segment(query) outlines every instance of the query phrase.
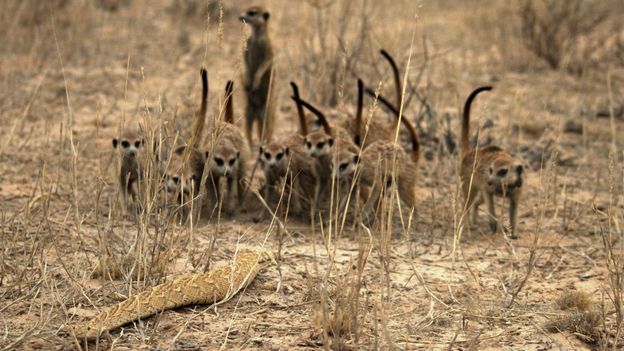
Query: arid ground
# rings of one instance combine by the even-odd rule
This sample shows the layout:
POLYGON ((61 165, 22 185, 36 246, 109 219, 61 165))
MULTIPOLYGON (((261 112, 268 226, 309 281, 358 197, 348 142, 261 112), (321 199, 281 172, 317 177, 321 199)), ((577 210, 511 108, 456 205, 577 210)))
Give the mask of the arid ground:
MULTIPOLYGON (((210 76, 210 119, 219 114, 225 81, 235 80, 234 108, 238 117, 245 111, 240 81, 245 37, 249 31, 237 16, 253 3, 243 1, 113 0, 4 1, 0 5, 0 224, 0 349, 230 350, 377 349, 410 350, 534 350, 619 349, 623 347, 624 181, 624 9, 619 1, 585 2, 535 0, 531 8, 522 1, 470 0, 417 1, 411 0, 267 0, 262 3, 271 12, 270 30, 276 54, 277 137, 298 129, 288 81, 297 81, 305 97, 332 114, 354 111, 357 76, 394 99, 391 72, 378 52, 383 48, 394 55, 407 78, 404 115, 418 127, 424 151, 418 174, 418 203, 412 217, 394 212, 384 224, 370 227, 332 217, 324 225, 293 217, 254 222, 260 204, 253 191, 235 217, 203 216, 199 223, 181 224, 164 216, 135 216, 122 213, 117 202, 118 155, 110 143, 124 125, 148 121, 173 126, 183 137, 190 134, 192 110, 199 105, 199 67, 206 66, 210 76), (138 292, 182 274, 199 273, 228 264, 237 249, 271 250, 279 260, 265 265, 253 282, 231 300, 217 306, 194 305, 167 311, 104 334, 96 343, 74 339, 69 327, 138 292), (494 85, 493 92, 481 94, 473 106, 473 136, 481 143, 502 146, 526 165, 525 191, 520 209, 518 239, 513 241, 502 231, 492 234, 483 210, 472 227, 465 222, 457 173, 460 112, 467 94, 480 85, 494 85), (541 37, 526 37, 532 12, 555 30, 541 51, 555 50, 555 65, 533 46, 541 37), (568 8, 573 15, 557 19, 552 3, 568 8)), ((502 224, 507 223, 507 204, 499 199, 496 204, 502 224)), ((377 107, 373 118, 392 121, 390 113, 377 107)), ((253 190, 263 178, 257 170, 253 190)), ((366 98, 367 111, 374 101, 366 98)))

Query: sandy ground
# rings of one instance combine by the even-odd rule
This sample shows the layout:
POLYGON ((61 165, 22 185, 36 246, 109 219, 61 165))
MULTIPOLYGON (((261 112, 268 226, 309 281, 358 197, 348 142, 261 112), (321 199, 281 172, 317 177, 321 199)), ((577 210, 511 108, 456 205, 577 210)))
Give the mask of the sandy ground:
MULTIPOLYGON (((529 165, 519 223, 519 240, 508 240, 502 233, 490 234, 484 214, 470 230, 459 230, 456 155, 436 151, 421 163, 418 176, 419 204, 409 225, 396 215, 390 232, 368 231, 352 223, 312 229, 304 219, 289 218, 284 231, 277 231, 275 223, 256 223, 252 220, 259 205, 251 205, 234 218, 201 221, 192 229, 174 224, 165 228, 158 249, 167 254, 163 273, 132 280, 91 277, 104 250, 130 252, 138 234, 135 221, 112 214, 116 197, 115 158, 111 142, 123 118, 129 123, 139 121, 147 110, 152 117, 179 123, 182 133, 189 133, 189 112, 198 100, 198 69, 203 63, 210 71, 211 115, 216 113, 225 81, 240 76, 240 45, 244 32, 235 15, 247 5, 239 1, 225 4, 223 25, 211 23, 206 31, 201 19, 168 14, 165 1, 135 2, 112 13, 90 6, 67 35, 59 23, 58 51, 50 26, 40 26, 40 56, 27 51, 3 54, 0 63, 0 136, 0 349, 73 349, 74 341, 62 331, 68 325, 84 320, 103 308, 170 277, 226 264, 237 247, 278 250, 281 241, 281 262, 267 265, 245 291, 220 306, 191 306, 165 312, 114 331, 87 349, 146 350, 254 349, 271 350, 316 349, 324 346, 351 349, 460 350, 564 350, 596 348, 570 332, 550 333, 543 326, 561 313, 553 302, 566 291, 586 291, 604 309, 607 318, 601 330, 615 331, 615 319, 603 233, 618 233, 622 207, 622 154, 609 158, 613 131, 617 149, 621 151, 622 121, 594 117, 608 102, 605 75, 577 77, 539 67, 521 72, 508 68, 478 28, 470 30, 476 15, 466 12, 487 2, 462 5, 450 0, 421 8, 419 20, 413 26, 407 13, 401 21, 402 35, 384 42, 383 35, 399 23, 375 31, 361 71, 377 77, 370 67, 380 62, 375 50, 383 46, 396 53, 403 68, 407 62, 412 28, 418 38, 427 33, 432 58, 418 86, 440 118, 450 115, 452 133, 458 135, 458 112, 465 96, 478 84, 494 84, 494 92, 481 96, 472 108, 476 126, 494 122, 482 135, 522 158, 529 165), (348 301, 357 301, 357 332, 323 338, 322 306, 345 306, 345 294, 357 285, 359 290, 348 301), (584 122, 584 134, 563 133, 567 121, 584 122), (357 280, 358 262, 365 262, 357 280)), ((298 11, 277 0, 268 4, 273 10, 275 44, 278 49, 278 135, 295 131, 294 107, 288 98, 288 80, 299 80, 309 96, 318 98, 319 83, 305 71, 305 45, 296 47, 303 34, 298 29, 313 26, 310 7, 301 23, 292 18, 298 11)), ((414 79, 423 60, 419 43, 413 52, 410 79, 414 79)), ((616 100, 621 99, 622 71, 611 71, 616 100)), ((352 110, 351 91, 334 110, 352 110)), ((406 115, 416 116, 421 107, 415 99, 406 109, 406 115)), ((400 13, 402 2, 390 7, 390 14, 400 13)), ((499 200, 498 211, 506 217, 506 204, 499 200)), ((379 69, 379 75, 389 82, 388 72, 379 69)), ((244 101, 240 89, 234 100, 244 101)), ((234 106, 242 114, 243 103, 234 106)), ((155 237, 156 228, 147 229, 155 237)))

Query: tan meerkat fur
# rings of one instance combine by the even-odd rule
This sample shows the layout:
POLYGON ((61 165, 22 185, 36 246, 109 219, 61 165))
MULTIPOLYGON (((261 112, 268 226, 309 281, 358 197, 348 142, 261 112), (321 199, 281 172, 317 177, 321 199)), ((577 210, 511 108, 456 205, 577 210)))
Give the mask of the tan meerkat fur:
POLYGON ((247 99, 247 104, 245 118, 246 126, 245 130, 250 149, 252 146, 252 138, 253 126, 257 123, 258 141, 262 144, 270 141, 274 132, 275 115, 271 84, 273 73, 273 51, 268 32, 268 22, 270 15, 266 9, 255 5, 246 10, 238 19, 251 26, 252 31, 247 41, 247 50, 244 57, 246 71, 244 75, 244 88, 247 99))
POLYGON ((358 152, 358 147, 353 143, 351 135, 347 131, 342 128, 337 128, 333 129, 329 124, 323 113, 321 112, 312 105, 299 97, 293 96, 293 100, 315 114, 323 126, 323 130, 314 131, 305 136, 304 141, 308 155, 314 159, 315 187, 313 206, 314 210, 318 209, 320 202, 332 180, 332 169, 334 161, 334 155, 342 150, 350 150, 354 152, 358 152))
MULTIPOLYGON (((313 161, 308 155, 304 143, 304 139, 308 132, 308 123, 310 119, 306 119, 302 104, 297 104, 297 112, 300 129, 298 134, 294 134, 279 141, 269 143, 261 147, 258 160, 265 174, 264 197, 269 204, 275 203, 276 191, 283 179, 286 183, 294 214, 301 214, 301 199, 306 200, 311 204, 315 180, 314 165, 313 161)), ((299 91, 295 83, 291 81, 294 97, 299 99, 299 91)), ((263 208, 261 218, 267 213, 263 208)))
MULTIPOLYGON (((409 154, 398 144, 387 141, 377 141, 373 143, 359 154, 345 149, 337 154, 333 173, 333 177, 342 181, 355 181, 358 186, 366 189, 366 193, 370 195, 364 211, 366 215, 372 210, 372 206, 377 205, 382 192, 390 183, 396 183, 401 201, 411 210, 416 206, 415 192, 418 164, 420 156, 420 143, 416 131, 406 117, 400 117, 401 122, 409 132, 412 142, 412 149, 409 154)), ((393 110, 397 118, 399 118, 399 110, 393 110)))
POLYGON ((119 151, 121 159, 120 171, 118 176, 118 180, 120 192, 119 194, 123 211, 126 212, 128 205, 128 194, 132 197, 134 203, 140 206, 139 202, 137 188, 142 174, 141 169, 144 159, 145 144, 144 139, 136 132, 131 130, 127 130, 122 133, 121 138, 112 138, 112 146, 119 151))
POLYGON ((265 201, 270 204, 276 203, 276 192, 281 191, 280 184, 282 180, 286 182, 287 195, 286 200, 290 194, 290 201, 292 208, 291 212, 296 215, 301 214, 302 208, 301 200, 303 200, 311 203, 313 199, 313 192, 309 189, 314 189, 315 179, 314 164, 308 155, 303 143, 304 137, 298 134, 296 134, 276 142, 272 142, 261 147, 259 155, 259 161, 265 175, 264 194, 265 201))
MULTIPOLYGON (((204 154, 198 150, 201 141, 207 113, 208 89, 208 73, 203 67, 200 72, 202 83, 202 98, 200 110, 196 115, 194 119, 194 124, 191 137, 187 144, 174 148, 169 155, 169 159, 162 161, 166 163, 164 180, 165 182, 165 190, 169 193, 175 194, 177 198, 177 204, 182 210, 182 220, 186 219, 188 212, 188 203, 193 199, 197 199, 201 188, 201 182, 203 175, 205 160, 204 154)), ((201 207, 201 203, 197 207, 201 207)))
POLYGON ((237 205, 242 205, 246 188, 247 164, 249 157, 249 150, 243 134, 235 124, 233 113, 233 81, 228 81, 226 85, 224 106, 225 114, 224 122, 216 123, 214 129, 210 134, 205 143, 207 171, 206 187, 210 198, 214 204, 218 204, 222 208, 222 199, 220 185, 221 178, 226 180, 226 210, 229 215, 233 214, 237 205), (235 204, 234 195, 237 200, 235 204))
POLYGON ((105 332, 117 328, 137 319, 144 318, 168 310, 188 305, 205 304, 214 304, 226 302, 241 290, 248 286, 255 277, 260 269, 261 263, 275 259, 269 252, 259 253, 244 251, 235 255, 232 265, 201 274, 197 274, 179 277, 141 292, 103 311, 88 321, 75 325, 72 329, 75 336, 79 339, 95 339, 105 332))
MULTIPOLYGON (((375 119, 369 119, 366 124, 362 123, 362 118, 361 109, 354 119, 348 119, 342 122, 342 126, 353 135, 355 143, 364 149, 370 145, 378 141, 394 141, 396 125, 395 123, 384 123, 375 119)), ((380 53, 389 63, 393 72, 394 81, 395 85, 397 102, 396 106, 393 110, 398 118, 398 111, 402 108, 403 94, 402 85, 398 67, 392 56, 386 51, 382 49, 380 53)), ((377 95, 372 90, 367 89, 368 94, 373 96, 377 95)), ((391 107, 387 100, 384 99, 384 102, 391 107)), ((362 94, 359 94, 359 99, 362 99, 362 94)), ((357 104, 362 105, 361 100, 357 104)), ((360 80, 357 84, 361 84, 360 80)))
POLYGON ((522 193, 522 189, 524 168, 521 162, 517 161, 508 153, 496 146, 490 146, 474 149, 469 146, 470 124, 470 111, 472 102, 479 93, 485 91, 490 91, 492 87, 486 86, 475 89, 468 97, 464 106, 461 133, 461 154, 460 175, 463 195, 465 202, 465 210, 472 211, 472 220, 475 220, 479 205, 485 202, 487 203, 488 219, 491 230, 496 233, 498 220, 495 213, 494 196, 498 196, 508 198, 510 202, 509 211, 512 238, 517 238, 517 226, 518 208, 522 193))

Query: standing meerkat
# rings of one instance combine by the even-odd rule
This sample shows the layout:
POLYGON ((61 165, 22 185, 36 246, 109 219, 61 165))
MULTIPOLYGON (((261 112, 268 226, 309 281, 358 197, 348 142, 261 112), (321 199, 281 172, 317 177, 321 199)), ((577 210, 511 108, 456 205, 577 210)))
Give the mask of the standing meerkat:
POLYGON ((517 161, 508 153, 496 146, 489 146, 475 149, 471 148, 469 143, 470 129, 470 111, 472 102, 480 92, 493 90, 491 86, 485 86, 476 89, 468 97, 464 106, 461 131, 461 154, 460 175, 463 195, 465 202, 465 209, 472 212, 472 222, 476 219, 478 208, 483 202, 487 202, 488 219, 491 230, 496 233, 498 220, 495 213, 494 196, 506 197, 510 200, 509 213, 511 228, 511 238, 517 238, 517 226, 518 208, 522 193, 524 167, 521 162, 517 161))
POLYGON ((122 133, 121 138, 113 138, 112 141, 113 148, 117 149, 120 153, 121 159, 121 165, 118 178, 120 193, 119 193, 123 211, 126 212, 128 204, 128 194, 130 194, 135 204, 139 205, 137 190, 135 187, 136 183, 140 181, 141 175, 141 168, 143 161, 143 155, 145 147, 144 139, 136 132, 131 130, 127 130, 122 133))
POLYGON ((273 135, 275 114, 273 108, 271 83, 273 72, 273 51, 268 32, 268 22, 270 15, 266 9, 258 6, 249 8, 239 17, 241 21, 250 25, 252 30, 247 42, 247 50, 244 57, 246 69, 244 76, 244 89, 247 97, 246 118, 246 136, 250 147, 252 147, 252 139, 253 125, 257 122, 258 140, 262 144, 270 141, 273 135))
POLYGON ((208 172, 206 183, 208 194, 215 204, 222 205, 220 186, 220 180, 225 177, 227 188, 226 210, 228 215, 235 213, 235 206, 243 204, 243 198, 246 188, 247 161, 249 157, 249 151, 243 135, 239 128, 234 124, 233 107, 233 80, 226 83, 224 107, 225 111, 225 117, 223 123, 215 123, 214 129, 211 133, 205 144, 208 172), (234 194, 237 198, 237 205, 234 201, 234 194))

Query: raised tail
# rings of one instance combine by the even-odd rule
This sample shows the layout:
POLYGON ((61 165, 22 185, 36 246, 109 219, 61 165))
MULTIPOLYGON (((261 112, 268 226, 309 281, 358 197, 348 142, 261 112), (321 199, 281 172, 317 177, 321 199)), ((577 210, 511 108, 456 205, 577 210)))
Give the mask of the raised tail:
POLYGON ((291 81, 290 84, 292 88, 293 92, 293 96, 296 103, 299 121, 300 123, 300 134, 305 137, 308 133, 307 128, 307 122, 305 118, 305 114, 303 108, 303 107, 300 102, 301 101, 298 87, 295 83, 291 81))
POLYGON ((403 94, 402 87, 402 83, 400 77, 398 66, 393 58, 388 52, 381 48, 380 52, 383 57, 390 63, 393 73, 395 84, 397 102, 396 106, 399 110, 401 107, 403 94))
POLYGON ((201 141, 207 113, 208 89, 208 74, 206 69, 203 66, 200 70, 200 72, 202 83, 202 98, 200 110, 196 116, 193 130, 190 141, 188 144, 192 147, 197 148, 201 141))
POLYGON ((484 91, 488 91, 492 90, 492 86, 484 86, 476 89, 469 95, 464 105, 462 120, 461 135, 461 147, 460 151, 462 155, 468 152, 470 148, 469 142, 470 128, 470 118, 471 104, 478 94, 484 91))
POLYGON ((315 115, 317 116, 325 131, 328 135, 333 135, 332 130, 326 118, 322 112, 306 101, 302 99, 291 96, 291 97, 297 104, 301 104, 301 105, 309 110, 315 115))
MULTIPOLYGON (((418 134, 413 126, 405 116, 402 116, 400 119, 403 124, 407 129, 410 135, 412 142, 412 147, 411 156, 414 161, 418 163, 420 156, 420 143, 418 134)), ((381 95, 377 95, 374 91, 367 87, 365 87, 365 92, 369 95, 375 98, 390 110, 394 114, 396 118, 400 118, 400 111, 385 98, 381 95)))
POLYGON ((356 115, 355 128, 354 137, 354 141, 357 146, 362 146, 361 134, 362 128, 362 123, 363 103, 364 85, 361 79, 358 79, 358 97, 356 115))
POLYGON ((232 124, 234 124, 233 103, 233 87, 234 83, 231 79, 226 83, 225 92, 225 101, 224 99, 225 107, 225 114, 224 118, 225 122, 232 124))

